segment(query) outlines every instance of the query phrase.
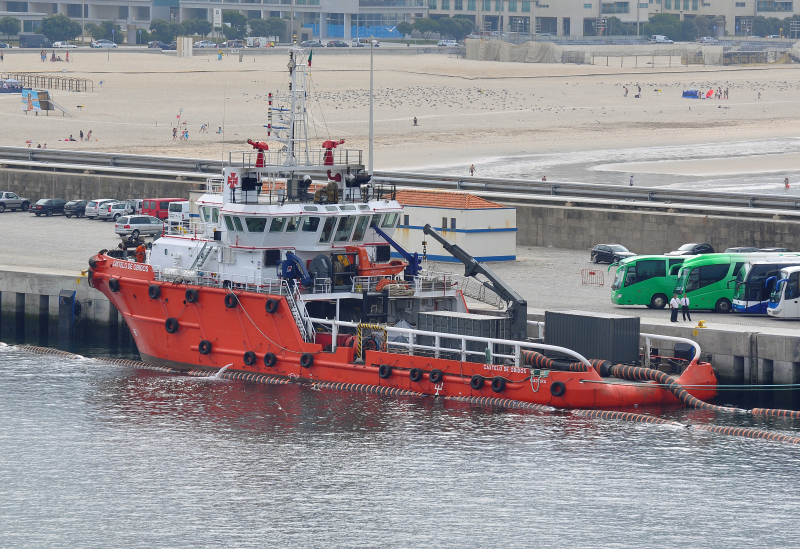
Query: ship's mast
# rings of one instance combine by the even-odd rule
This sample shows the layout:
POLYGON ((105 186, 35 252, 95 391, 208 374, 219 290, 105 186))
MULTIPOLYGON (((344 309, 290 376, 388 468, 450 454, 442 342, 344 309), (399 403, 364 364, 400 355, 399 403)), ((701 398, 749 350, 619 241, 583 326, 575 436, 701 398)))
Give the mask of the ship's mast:
POLYGON ((293 46, 289 51, 289 61, 287 66, 290 74, 290 88, 288 96, 275 96, 277 106, 269 105, 269 129, 275 133, 269 137, 285 144, 285 158, 283 166, 295 166, 301 163, 310 164, 308 148, 308 134, 306 100, 306 88, 307 68, 305 50, 293 46), (288 104, 288 108, 282 106, 288 104))

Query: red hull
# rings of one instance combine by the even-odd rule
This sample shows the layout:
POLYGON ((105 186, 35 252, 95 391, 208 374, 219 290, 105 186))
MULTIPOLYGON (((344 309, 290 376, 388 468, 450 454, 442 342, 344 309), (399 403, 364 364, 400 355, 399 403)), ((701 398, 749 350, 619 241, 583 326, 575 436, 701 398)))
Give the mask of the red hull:
MULTIPOLYGON (((224 302, 229 290, 197 286, 198 298, 195 303, 186 303, 185 296, 188 285, 156 281, 149 265, 132 263, 98 255, 93 260, 91 284, 107 296, 125 318, 143 358, 149 362, 182 369, 215 369, 231 365, 228 369, 298 379, 384 386, 443 396, 497 397, 563 408, 616 408, 660 404, 678 404, 679 400, 668 390, 646 383, 620 382, 601 378, 595 370, 582 373, 551 371, 549 377, 529 379, 530 369, 510 366, 481 364, 377 351, 366 351, 364 364, 354 363, 354 348, 339 347, 335 353, 323 352, 322 345, 303 341, 285 298, 250 292, 236 292, 239 304, 229 309, 224 302), (475 373, 488 379, 482 390, 473 390, 468 382, 475 373), (494 375, 508 380, 502 393, 494 393, 490 385, 494 375), (552 396, 550 386, 557 381, 564 382, 566 390, 562 396, 552 396), (428 374, 434 368, 444 372, 444 378, 440 384, 431 383, 428 374), (421 381, 412 383, 408 372, 413 368, 420 368, 425 373, 421 381), (270 314, 265 311, 266 302, 270 297, 279 301, 278 311, 270 314), (377 371, 382 363, 392 367, 392 375, 387 379, 380 378, 377 371), (178 319, 178 329, 169 334, 164 325, 168 318, 178 319), (263 360, 266 353, 274 353, 278 359, 273 367, 266 367, 263 360), (313 365, 304 368, 300 364, 303 353, 313 354, 313 365), (148 288, 152 283, 159 286, 160 294, 155 300, 149 297, 148 288), (211 343, 211 352, 202 355, 198 346, 204 340, 211 343), (247 351, 255 353, 256 361, 252 366, 244 363, 247 351), (112 291, 108 285, 111 278, 118 279, 119 291, 112 291)), ((695 397, 707 401, 716 396, 716 378, 709 363, 692 363, 677 380, 695 397)))

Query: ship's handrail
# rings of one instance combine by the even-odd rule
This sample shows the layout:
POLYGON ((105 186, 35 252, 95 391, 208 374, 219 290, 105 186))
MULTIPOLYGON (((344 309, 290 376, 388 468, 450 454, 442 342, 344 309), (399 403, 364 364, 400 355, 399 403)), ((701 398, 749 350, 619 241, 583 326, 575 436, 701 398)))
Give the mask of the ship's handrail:
POLYGON ((374 291, 375 287, 380 281, 385 279, 394 280, 395 277, 390 275, 382 275, 380 276, 354 276, 352 282, 352 292, 354 293, 369 292, 374 291))
POLYGON ((227 165, 241 167, 245 169, 257 169, 265 171, 275 170, 280 171, 293 167, 314 166, 332 166, 336 165, 357 166, 363 165, 363 150, 342 148, 328 149, 309 149, 299 152, 294 155, 296 166, 286 166, 287 153, 282 149, 261 151, 253 150, 244 150, 230 151, 227 165))
POLYGON ((293 287, 290 288, 286 280, 282 280, 287 290, 285 295, 291 311, 302 337, 304 341, 311 342, 313 338, 314 330, 313 324, 304 302, 298 283, 294 280, 293 287))
MULTIPOLYGON (((386 325, 387 346, 402 347, 407 349, 409 354, 413 355, 415 350, 433 351, 437 359, 442 354, 459 353, 462 362, 467 361, 467 355, 478 355, 485 356, 485 351, 473 351, 467 349, 467 342, 476 342, 502 346, 513 347, 514 354, 491 353, 492 357, 510 359, 514 361, 514 366, 518 368, 526 368, 523 362, 521 354, 521 349, 536 349, 553 351, 572 356, 585 365, 592 371, 594 370, 590 362, 582 355, 570 349, 562 347, 533 342, 480 337, 427 331, 410 328, 404 328, 386 325), (454 340, 460 341, 460 348, 449 348, 441 346, 441 339, 454 340), (435 338, 433 346, 420 344, 415 340, 420 336, 435 338), (391 341, 388 335, 392 333, 407 336, 408 341, 391 341)), ((351 322, 314 318, 310 320, 315 324, 331 326, 335 337, 341 327, 357 328, 360 324, 351 322)), ((333 337, 332 347, 335 351, 337 338, 333 337)))

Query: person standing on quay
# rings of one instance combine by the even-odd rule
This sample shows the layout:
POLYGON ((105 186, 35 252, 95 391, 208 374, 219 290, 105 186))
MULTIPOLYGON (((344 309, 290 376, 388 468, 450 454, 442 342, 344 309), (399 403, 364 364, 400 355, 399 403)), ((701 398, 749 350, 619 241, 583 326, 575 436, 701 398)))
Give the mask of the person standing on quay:
POLYGON ((676 293, 674 293, 672 298, 670 302, 671 315, 670 322, 677 322, 677 318, 680 307, 680 301, 678 298, 676 293))
POLYGON ((787 177, 785 177, 784 182, 785 191, 788 191, 789 187, 790 189, 789 178, 787 177))
POLYGON ((684 292, 682 299, 681 297, 680 301, 682 314, 684 321, 688 320, 691 322, 689 307, 690 301, 684 292))
POLYGON ((632 175, 631 174, 629 186, 634 186, 634 176, 632 175))
POLYGON ((475 169, 474 164, 471 164, 469 171, 471 176, 474 176, 475 169))

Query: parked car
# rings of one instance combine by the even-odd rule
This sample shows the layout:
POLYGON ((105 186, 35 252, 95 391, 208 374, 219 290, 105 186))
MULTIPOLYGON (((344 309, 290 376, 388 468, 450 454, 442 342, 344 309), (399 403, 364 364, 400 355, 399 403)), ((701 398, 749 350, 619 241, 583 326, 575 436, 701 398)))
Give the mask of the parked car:
POLYGON ((159 41, 152 41, 148 43, 148 48, 162 49, 163 50, 169 49, 169 45, 163 42, 159 41))
POLYGON ((205 40, 201 40, 193 44, 193 48, 218 48, 217 44, 210 41, 205 40))
POLYGON ((725 250, 724 253, 754 253, 760 250, 756 247, 751 247, 742 246, 738 247, 732 247, 725 250))
POLYGON ((343 41, 335 40, 334 41, 330 41, 327 43, 327 47, 349 47, 349 45, 343 41))
POLYGON ((362 38, 354 38, 352 41, 352 47, 369 47, 373 42, 375 47, 379 47, 380 43, 378 39, 362 38))
POLYGON ((0 192, 0 213, 7 209, 14 211, 18 210, 27 211, 30 206, 30 199, 20 197, 12 192, 0 192))
POLYGON ((300 47, 306 48, 309 47, 322 47, 322 45, 319 41, 313 40, 308 40, 300 43, 300 47))
POLYGON ((439 41, 437 45, 440 47, 453 47, 457 46, 457 41, 455 40, 446 40, 444 39, 439 41))
POLYGON ((169 205, 171 202, 184 201, 184 198, 161 198, 159 199, 145 199, 142 204, 141 213, 162 219, 167 219, 169 215, 169 205))
POLYGON ((781 37, 781 35, 768 35, 764 38, 771 39, 780 39, 781 37))
POLYGON ((177 41, 173 41, 164 49, 175 51, 177 50, 177 41))
POLYGON ((617 244, 598 244, 591 250, 590 259, 595 263, 605 262, 610 263, 616 263, 625 258, 637 255, 621 245, 617 244))
POLYGON ((664 254, 668 256, 674 256, 697 255, 714 253, 714 249, 711 245, 704 243, 690 243, 680 246, 677 250, 664 254))
POLYGON ((792 253, 790 252, 792 251, 787 248, 781 247, 770 247, 766 248, 762 248, 758 249, 758 252, 767 253, 792 253))
POLYGON ((704 44, 716 44, 720 41, 717 38, 713 37, 703 37, 698 40, 699 43, 704 44))
POLYGON ((653 35, 650 39, 650 43, 653 44, 673 44, 674 42, 666 36, 662 35, 653 35))
POLYGON ((121 217, 132 213, 128 207, 126 202, 117 201, 103 204, 99 207, 98 212, 97 219, 101 219, 105 221, 108 221, 112 219, 115 221, 121 217))
POLYGON ((66 200, 62 199, 41 199, 31 206, 31 210, 37 217, 42 215, 51 216, 58 213, 63 214, 66 200))
POLYGON ((3 42, 0 42, 0 49, 11 49, 12 47, 11 45, 3 42))
POLYGON ((169 212, 168 217, 169 225, 173 227, 182 226, 188 227, 191 218, 190 209, 190 202, 187 200, 172 202, 169 205, 169 212))
POLYGON ((105 39, 101 39, 92 42, 91 45, 92 48, 116 48, 119 46, 110 40, 105 39))
POLYGON ((87 201, 79 200, 74 200, 66 203, 64 207, 64 213, 65 217, 69 218, 73 215, 78 218, 85 216, 85 212, 87 201))
POLYGON ((137 239, 140 235, 161 235, 164 229, 162 220, 152 216, 126 216, 118 219, 115 224, 115 233, 121 236, 132 236, 137 239))
POLYGON ((112 202, 117 202, 113 199, 97 199, 88 202, 85 208, 85 216, 90 219, 96 218, 99 212, 100 207, 105 203, 112 202))
POLYGON ((243 48, 244 44, 243 40, 229 40, 225 42, 224 42, 219 46, 222 48, 243 48))
POLYGON ((53 48, 60 49, 74 49, 78 47, 78 46, 74 44, 70 44, 67 42, 54 42, 52 46, 53 48))

